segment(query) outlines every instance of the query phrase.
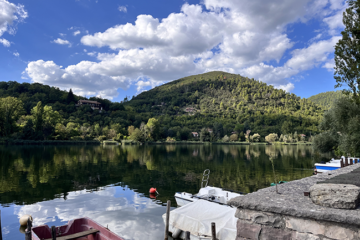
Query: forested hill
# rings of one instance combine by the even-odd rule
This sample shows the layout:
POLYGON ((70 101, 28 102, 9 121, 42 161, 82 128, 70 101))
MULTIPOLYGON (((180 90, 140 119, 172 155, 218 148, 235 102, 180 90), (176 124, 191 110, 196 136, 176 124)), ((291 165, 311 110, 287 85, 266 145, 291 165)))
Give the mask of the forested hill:
POLYGON ((203 141, 214 141, 221 140, 224 136, 236 135, 235 140, 244 140, 244 133, 251 129, 251 134, 260 133, 262 141, 269 133, 286 134, 295 133, 308 135, 318 132, 317 126, 323 113, 323 109, 311 101, 290 94, 261 82, 238 75, 222 72, 209 72, 176 80, 142 93, 132 99, 123 103, 116 103, 102 98, 89 98, 101 103, 102 111, 94 110, 89 106, 76 106, 77 101, 85 98, 57 88, 35 83, 0 82, 0 137, 29 140, 59 140, 124 139, 131 135, 135 135, 130 139, 145 141, 165 140, 169 137, 178 140, 199 140, 190 132, 199 132, 203 141))
POLYGON ((145 114, 157 117, 163 127, 172 133, 180 132, 186 129, 193 131, 198 131, 203 128, 217 128, 219 123, 224 133, 229 134, 234 131, 241 132, 251 129, 253 133, 259 133, 262 137, 273 132, 278 134, 296 132, 308 135, 310 132, 317 132, 317 126, 323 112, 322 108, 310 101, 284 91, 256 80, 224 72, 210 72, 203 74, 191 76, 176 80, 142 93, 125 104, 126 108, 131 109, 141 115, 145 114))
POLYGON ((332 91, 324 92, 310 97, 307 99, 321 106, 326 109, 329 109, 332 105, 336 99, 338 99, 343 96, 344 96, 341 90, 337 90, 339 91, 332 91))

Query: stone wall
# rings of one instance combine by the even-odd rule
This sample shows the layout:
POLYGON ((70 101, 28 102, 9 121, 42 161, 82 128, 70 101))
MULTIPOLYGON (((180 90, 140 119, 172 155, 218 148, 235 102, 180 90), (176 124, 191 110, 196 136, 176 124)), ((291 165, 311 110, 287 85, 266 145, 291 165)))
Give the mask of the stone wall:
POLYGON ((238 218, 237 227, 237 240, 249 239, 264 240, 272 240, 276 239, 283 240, 324 240, 345 239, 343 240, 352 239, 360 239, 360 230, 358 226, 332 222, 301 218, 292 216, 259 211, 246 209, 242 209, 238 208, 235 216, 238 218))

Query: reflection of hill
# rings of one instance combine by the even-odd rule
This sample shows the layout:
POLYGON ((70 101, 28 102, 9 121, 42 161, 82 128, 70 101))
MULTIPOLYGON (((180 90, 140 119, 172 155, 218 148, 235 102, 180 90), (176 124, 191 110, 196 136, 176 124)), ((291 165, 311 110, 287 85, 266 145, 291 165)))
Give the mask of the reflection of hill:
POLYGON ((4 204, 13 202, 28 204, 61 196, 66 197, 67 192, 81 189, 96 190, 101 187, 112 184, 127 185, 131 188, 147 195, 149 187, 156 187, 160 193, 159 199, 164 202, 173 196, 176 191, 198 192, 200 179, 204 169, 211 169, 209 184, 246 192, 251 192, 267 186, 272 182, 272 174, 271 165, 268 159, 269 155, 275 156, 275 166, 279 180, 290 180, 297 179, 311 175, 312 171, 302 171, 297 169, 310 169, 313 165, 310 148, 305 146, 273 146, 209 145, 186 145, 168 146, 159 145, 157 146, 119 146, 105 147, 99 146, 51 147, 18 147, 0 147, 0 203, 4 204))

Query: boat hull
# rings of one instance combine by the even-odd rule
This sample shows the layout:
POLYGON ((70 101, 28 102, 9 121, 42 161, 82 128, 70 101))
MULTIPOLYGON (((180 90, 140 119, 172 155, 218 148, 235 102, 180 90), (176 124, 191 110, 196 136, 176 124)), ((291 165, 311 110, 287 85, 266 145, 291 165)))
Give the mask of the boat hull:
MULTIPOLYGON (((90 240, 124 240, 124 239, 94 221, 90 219, 85 217, 86 218, 80 218, 68 221, 68 224, 62 226, 56 227, 57 238, 68 236, 72 235, 74 237, 70 239, 81 240, 85 239, 90 240)), ((35 240, 52 239, 51 232, 51 228, 47 225, 43 225, 32 228, 32 239, 35 240)))
POLYGON ((177 192, 174 196, 176 200, 178 206, 183 206, 190 203, 200 200, 200 199, 220 204, 221 205, 226 205, 228 200, 235 197, 241 196, 242 194, 238 192, 236 192, 229 190, 223 190, 225 189, 214 187, 208 186, 200 189, 199 193, 195 194, 193 194, 185 192, 177 192))

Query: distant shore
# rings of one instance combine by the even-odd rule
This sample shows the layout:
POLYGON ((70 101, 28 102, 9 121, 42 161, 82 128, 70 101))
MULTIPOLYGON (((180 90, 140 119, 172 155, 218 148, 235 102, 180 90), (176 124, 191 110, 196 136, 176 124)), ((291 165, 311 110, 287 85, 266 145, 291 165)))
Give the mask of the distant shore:
POLYGON ((109 140, 100 141, 96 140, 32 140, 10 139, 0 139, 0 145, 98 145, 102 144, 107 145, 165 145, 181 144, 210 145, 210 144, 215 145, 312 145, 312 142, 303 142, 305 141, 293 143, 276 142, 272 143, 264 142, 245 142, 241 141, 235 142, 212 142, 190 141, 185 141, 163 142, 159 141, 155 142, 146 142, 142 143, 129 140, 122 140, 120 142, 109 140))

